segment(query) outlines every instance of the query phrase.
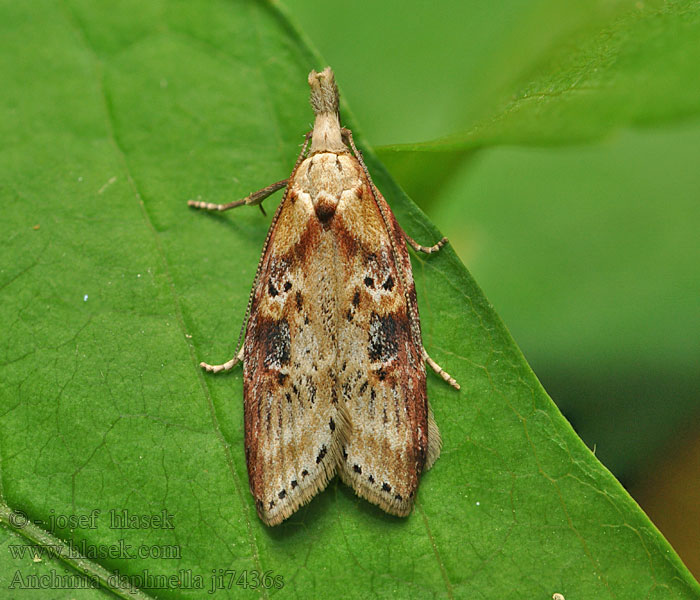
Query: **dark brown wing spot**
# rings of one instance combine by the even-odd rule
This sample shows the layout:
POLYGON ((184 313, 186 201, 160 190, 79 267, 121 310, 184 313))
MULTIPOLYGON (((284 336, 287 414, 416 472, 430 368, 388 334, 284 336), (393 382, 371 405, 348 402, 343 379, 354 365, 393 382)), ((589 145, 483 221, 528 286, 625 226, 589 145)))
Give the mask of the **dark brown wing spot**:
POLYGON ((309 473, 305 468, 302 472, 302 477, 304 478, 309 475, 309 473))
POLYGON ((278 291, 272 282, 271 280, 268 284, 268 292, 271 297, 275 297, 277 296, 279 292, 278 291))
POLYGON ((284 285, 284 291, 287 292, 290 290, 291 290, 292 286, 291 282, 287 281, 284 285))
POLYGON ((316 458, 316 463, 318 464, 322 461, 325 456, 327 452, 326 445, 322 446, 316 458))
POLYGON ((278 495, 279 499, 284 499, 286 496, 286 490, 284 489, 280 491, 278 495))
POLYGON ((324 224, 328 223, 335 213, 336 209, 336 204, 329 202, 324 202, 321 200, 315 205, 315 213, 319 221, 324 224))
POLYGON ((297 480, 292 480, 291 483, 291 488, 293 489, 297 487, 298 485, 298 484, 297 480))
POLYGON ((290 329, 286 319, 282 319, 278 321, 263 321, 259 322, 259 335, 265 349, 263 362, 265 367, 270 368, 278 368, 289 363, 290 359, 291 342, 290 337, 290 329))
POLYGON ((300 291, 297 291, 295 295, 296 305, 298 311, 302 311, 301 310, 303 306, 303 297, 300 291))
POLYGON ((374 482, 375 484, 375 480, 373 476, 371 475, 369 475, 368 478, 369 482, 373 484, 374 482))
POLYGON ((398 333, 395 318, 390 314, 382 316, 372 312, 369 330, 369 346, 368 348, 370 360, 377 362, 387 362, 396 356, 398 352, 398 333))
POLYGON ((331 416, 329 423, 329 427, 331 431, 334 431, 336 426, 335 427, 335 423, 332 417, 331 416))
POLYGON ((356 464, 353 467, 354 472, 361 474, 362 472, 362 467, 356 464))
POLYGON ((394 281, 391 275, 389 275, 386 280, 384 284, 382 285, 383 289, 387 291, 391 291, 393 289, 394 285, 394 281))
POLYGON ((388 483, 384 482, 382 486, 382 491, 387 492, 391 492, 391 487, 388 483))
POLYGON ((360 295, 359 291, 356 291, 353 297, 352 303, 355 308, 356 308, 359 306, 360 300, 360 295))
POLYGON ((374 286, 374 279, 368 276, 364 278, 364 284, 368 287, 373 288, 374 286))

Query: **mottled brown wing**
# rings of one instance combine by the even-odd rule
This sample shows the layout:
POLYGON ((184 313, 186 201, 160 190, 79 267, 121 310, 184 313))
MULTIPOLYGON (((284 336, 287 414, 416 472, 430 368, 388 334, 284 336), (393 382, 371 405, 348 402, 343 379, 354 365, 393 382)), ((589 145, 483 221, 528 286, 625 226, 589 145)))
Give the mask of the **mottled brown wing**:
POLYGON ((293 177, 272 228, 261 262, 244 343, 244 387, 246 455, 250 486, 260 518, 269 525, 279 524, 323 488, 334 474, 342 448, 341 439, 347 424, 338 406, 335 382, 336 348, 335 315, 336 293, 335 278, 324 272, 322 257, 334 255, 309 202, 296 201, 293 177))
POLYGON ((362 180, 361 196, 339 206, 332 224, 342 250, 346 281, 340 305, 346 307, 338 326, 338 386, 347 409, 350 426, 343 454, 338 463, 338 473, 358 494, 390 513, 403 516, 410 513, 422 471, 430 467, 439 454, 440 437, 429 407, 426 392, 426 378, 415 289, 410 260, 402 232, 384 198, 377 192, 378 207, 365 174, 357 164, 358 172, 362 180))

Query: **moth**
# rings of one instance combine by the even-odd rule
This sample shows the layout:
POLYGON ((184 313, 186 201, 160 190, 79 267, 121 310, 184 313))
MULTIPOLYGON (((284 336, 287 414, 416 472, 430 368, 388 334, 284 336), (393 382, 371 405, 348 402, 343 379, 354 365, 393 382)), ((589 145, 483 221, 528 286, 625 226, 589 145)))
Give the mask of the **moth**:
POLYGON ((222 212, 243 205, 257 205, 277 190, 286 189, 272 220, 255 276, 235 357, 220 365, 200 364, 208 372, 219 373, 243 362, 245 449, 250 487, 260 519, 269 526, 279 524, 321 491, 336 474, 358 494, 393 515, 406 516, 411 512, 422 472, 430 468, 440 454, 441 438, 427 398, 425 363, 457 390, 458 383, 429 357, 422 344, 415 288, 407 246, 430 255, 447 243, 446 237, 431 247, 420 246, 401 229, 385 199, 376 188, 350 131, 340 126, 338 89, 330 66, 320 73, 312 71, 308 78, 315 121, 288 179, 279 181, 228 205, 189 200, 190 207, 222 212))

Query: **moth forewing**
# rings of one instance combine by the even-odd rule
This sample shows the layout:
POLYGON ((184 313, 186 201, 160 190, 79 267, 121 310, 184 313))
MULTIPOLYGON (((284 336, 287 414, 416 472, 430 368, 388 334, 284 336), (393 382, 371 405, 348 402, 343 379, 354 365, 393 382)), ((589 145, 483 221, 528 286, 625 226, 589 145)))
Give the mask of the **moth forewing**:
MULTIPOLYGON (((423 252, 436 252, 447 240, 430 247, 420 246, 402 231, 388 205, 374 185, 349 130, 340 128, 337 88, 330 67, 320 73, 312 71, 309 80, 316 121, 291 174, 266 239, 247 310, 242 351, 224 365, 201 365, 211 371, 227 370, 243 359, 246 457, 250 486, 259 516, 268 526, 280 523, 322 490, 336 473, 362 497, 399 516, 410 514, 422 472, 432 465, 440 453, 440 435, 427 399, 425 361, 457 389, 457 383, 429 358, 422 345, 415 287, 406 243, 423 252)), ((244 204, 257 204, 282 186, 280 181, 242 200, 224 205, 190 202, 196 209, 223 210, 244 204)))

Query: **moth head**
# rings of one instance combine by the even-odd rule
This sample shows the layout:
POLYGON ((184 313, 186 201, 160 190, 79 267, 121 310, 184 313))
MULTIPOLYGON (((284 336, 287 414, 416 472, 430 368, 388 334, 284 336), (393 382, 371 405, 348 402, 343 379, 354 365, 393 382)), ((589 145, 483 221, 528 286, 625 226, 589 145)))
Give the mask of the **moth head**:
POLYGON ((339 95, 333 72, 330 67, 326 67, 323 71, 319 72, 312 70, 307 78, 311 89, 310 103, 316 115, 325 113, 338 114, 339 106, 339 95))
POLYGON ((348 151, 343 141, 339 117, 339 95, 333 72, 330 67, 326 67, 322 72, 313 71, 309 74, 308 81, 311 88, 310 102, 315 114, 315 118, 310 153, 325 152, 343 153, 348 151))

